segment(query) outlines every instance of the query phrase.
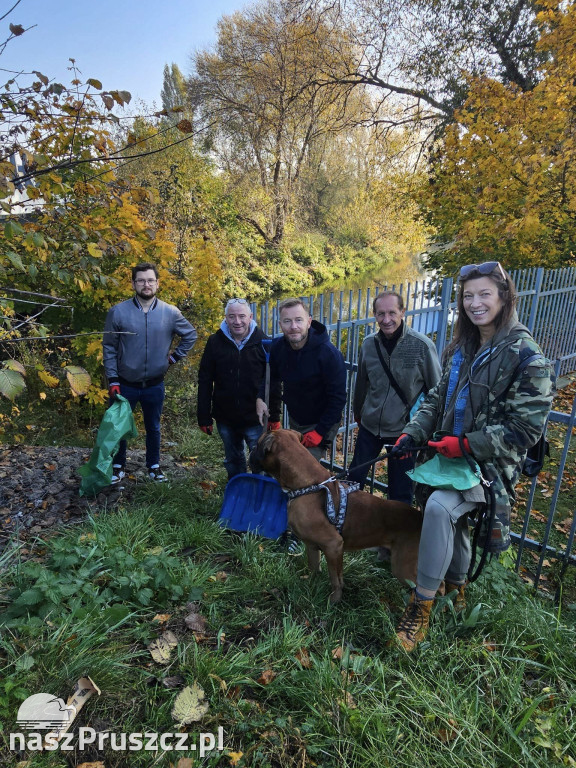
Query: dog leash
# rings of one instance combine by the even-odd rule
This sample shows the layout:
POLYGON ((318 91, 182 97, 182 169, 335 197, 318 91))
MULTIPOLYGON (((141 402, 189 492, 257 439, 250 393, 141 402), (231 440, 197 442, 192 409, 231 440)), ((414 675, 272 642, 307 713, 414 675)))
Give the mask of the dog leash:
MULTIPOLYGON (((326 483, 347 478, 350 472, 350 471, 364 468, 364 467, 372 465, 382 460, 387 459, 392 455, 390 451, 381 454, 373 459, 353 467, 350 467, 342 472, 332 476, 324 482, 326 483)), ((413 446, 415 447, 405 449, 402 455, 410 453, 415 453, 430 447, 426 445, 424 446, 413 446)), ((384 448, 393 448, 395 444, 384 444, 384 448)))

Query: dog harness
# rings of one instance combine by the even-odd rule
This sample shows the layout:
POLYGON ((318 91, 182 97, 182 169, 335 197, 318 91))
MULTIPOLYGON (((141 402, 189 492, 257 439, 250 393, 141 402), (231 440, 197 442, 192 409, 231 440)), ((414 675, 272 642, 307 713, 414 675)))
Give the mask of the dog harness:
POLYGON ((330 477, 327 481, 300 489, 292 490, 287 492, 287 496, 289 501, 304 495, 321 491, 326 491, 326 496, 325 511, 329 521, 335 526, 341 535, 344 526, 347 512, 348 494, 360 490, 360 483, 349 483, 343 484, 339 482, 338 486, 340 494, 340 502, 338 511, 336 510, 332 494, 326 484, 334 479, 330 477))

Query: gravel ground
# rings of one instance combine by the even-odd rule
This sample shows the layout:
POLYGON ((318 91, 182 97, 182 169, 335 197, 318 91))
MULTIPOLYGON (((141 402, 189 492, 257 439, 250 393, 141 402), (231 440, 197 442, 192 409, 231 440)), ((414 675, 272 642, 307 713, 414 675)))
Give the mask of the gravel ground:
MULTIPOLYGON (((130 499, 139 483, 150 482, 146 475, 144 450, 128 451, 127 476, 122 482, 122 487, 114 486, 104 489, 94 498, 79 497, 80 478, 76 470, 89 459, 90 449, 76 447, 12 446, 0 445, 0 553, 10 541, 31 542, 44 536, 54 527, 81 521, 88 512, 110 507, 130 499)), ((169 479, 181 479, 193 475, 206 477, 205 471, 195 467, 185 467, 168 454, 163 454, 161 466, 169 479)))

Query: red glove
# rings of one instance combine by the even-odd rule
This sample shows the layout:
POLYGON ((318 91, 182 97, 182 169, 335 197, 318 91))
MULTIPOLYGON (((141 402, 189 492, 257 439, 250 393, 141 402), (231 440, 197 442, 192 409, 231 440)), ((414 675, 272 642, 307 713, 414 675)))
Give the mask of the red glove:
POLYGON ((404 433, 402 433, 395 443, 390 452, 390 457, 401 460, 408 458, 412 455, 410 449, 414 448, 415 444, 414 439, 410 436, 404 433))
POLYGON ((279 421, 268 421, 267 430, 268 431, 275 431, 281 429, 281 422, 279 421))
POLYGON ((116 396, 121 394, 120 385, 116 384, 115 384, 109 386, 108 394, 109 394, 109 399, 114 400, 116 396))
POLYGON ((214 428, 210 425, 211 426, 203 426, 199 425, 200 430, 204 432, 204 433, 208 435, 212 435, 213 429, 214 428))
POLYGON ((314 447, 319 446, 323 439, 323 438, 316 430, 312 430, 305 433, 302 438, 302 445, 305 447, 314 447))
MULTIPOLYGON (((445 436, 439 441, 428 441, 428 446, 436 449, 439 453, 448 458, 462 457, 463 455, 460 445, 459 438, 455 436, 445 436)), ((470 453, 470 447, 468 439, 464 438, 462 442, 467 453, 470 453)))

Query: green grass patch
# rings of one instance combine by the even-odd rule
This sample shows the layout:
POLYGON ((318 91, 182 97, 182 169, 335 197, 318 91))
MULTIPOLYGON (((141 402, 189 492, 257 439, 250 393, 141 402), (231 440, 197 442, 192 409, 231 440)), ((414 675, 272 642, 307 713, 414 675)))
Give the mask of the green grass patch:
MULTIPOLYGON (((193 766, 372 768, 407 766, 513 768, 520 766, 576 766, 576 737, 572 726, 576 707, 576 632, 572 613, 530 593, 514 572, 495 560, 468 590, 469 608, 460 616, 439 600, 429 636, 412 656, 386 647, 408 592, 370 552, 346 554, 344 600, 331 607, 327 572, 310 578, 304 557, 289 557, 276 542, 224 530, 217 525, 224 479, 220 467, 212 473, 215 485, 193 479, 140 487, 130 507, 98 514, 46 541, 44 554, 31 561, 5 558, 0 595, 0 722, 3 735, 1 765, 13 766, 27 758, 32 766, 55 768, 100 760, 108 767, 177 765, 179 758, 193 756, 193 766), (19 704, 32 693, 45 692, 67 699, 78 677, 89 675, 103 691, 81 710, 74 726, 118 733, 179 731, 171 713, 178 691, 195 683, 203 689, 209 709, 200 722, 181 727, 197 741, 200 733, 223 728, 225 749, 206 754, 113 751, 110 746, 71 753, 9 753, 6 738, 14 729, 19 704), (154 661, 148 646, 169 631, 177 641, 165 665, 154 661)), ((221 456, 218 439, 184 431, 177 452, 201 465, 218 466, 221 456)))

